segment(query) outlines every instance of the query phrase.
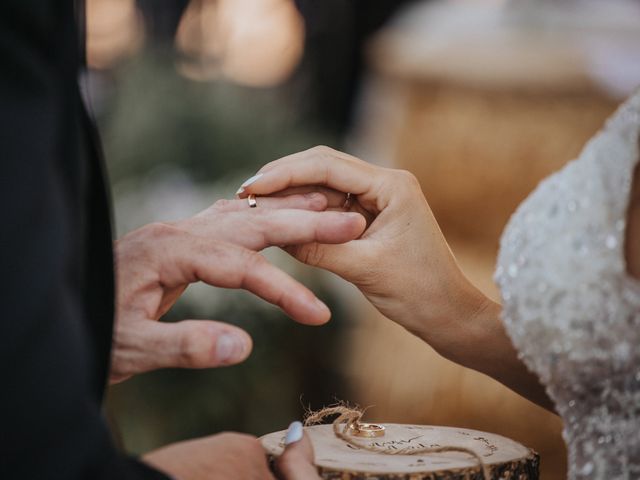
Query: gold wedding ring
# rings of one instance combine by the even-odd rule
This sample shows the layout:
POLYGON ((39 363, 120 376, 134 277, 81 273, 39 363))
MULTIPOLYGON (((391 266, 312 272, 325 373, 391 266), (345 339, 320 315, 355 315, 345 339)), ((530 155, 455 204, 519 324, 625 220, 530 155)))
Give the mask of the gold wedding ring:
POLYGON ((247 198, 247 201, 250 208, 256 208, 257 206, 256 196, 254 194, 250 194, 247 198))
POLYGON ((346 210, 350 208, 353 202, 353 196, 351 193, 347 193, 345 201, 342 207, 342 209, 346 210))
POLYGON ((368 423, 358 423, 349 425, 349 433, 354 436, 368 438, 372 438, 381 437, 385 435, 385 427, 381 425, 368 423))

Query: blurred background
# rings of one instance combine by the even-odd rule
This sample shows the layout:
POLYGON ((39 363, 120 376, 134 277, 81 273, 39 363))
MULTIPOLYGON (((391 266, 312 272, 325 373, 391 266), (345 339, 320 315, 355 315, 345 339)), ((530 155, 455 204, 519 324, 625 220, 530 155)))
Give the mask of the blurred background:
MULTIPOLYGON (((240 182, 269 160, 318 144, 327 144, 378 164, 409 169, 416 175, 463 269, 488 296, 499 297, 492 278, 501 231, 513 211, 541 179, 574 158, 614 108, 640 84, 640 4, 621 0, 481 0, 451 1, 347 0, 88 0, 88 55, 90 68, 84 83, 102 133, 113 189, 118 236, 151 221, 184 218, 206 207, 219 198, 231 197, 240 182)), ((281 429, 302 416, 304 407, 319 408, 340 399, 370 407, 369 420, 463 426, 503 434, 537 450, 542 456, 542 479, 565 479, 565 454, 559 420, 481 374, 453 365, 369 307, 354 288, 334 276, 306 268, 274 249, 264 255, 314 289, 333 309, 333 321, 321 328, 299 326, 271 307, 243 293, 194 285, 167 316, 167 322, 191 317, 223 320, 245 327, 254 338, 255 351, 244 365, 211 371, 166 370, 143 375, 110 389, 108 408, 123 447, 135 455, 169 442, 225 430, 245 431, 258 435, 281 429)))

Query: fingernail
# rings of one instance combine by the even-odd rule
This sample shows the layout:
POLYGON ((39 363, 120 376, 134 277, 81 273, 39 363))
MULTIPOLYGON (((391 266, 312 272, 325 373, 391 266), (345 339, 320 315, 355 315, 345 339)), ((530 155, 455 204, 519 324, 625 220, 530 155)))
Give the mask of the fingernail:
POLYGON ((244 352, 244 342, 235 335, 229 334, 222 334, 217 340, 216 344, 215 355, 219 362, 229 362, 241 359, 244 352))
POLYGON ((246 180, 241 184, 241 188, 246 187, 250 185, 256 181, 261 177, 263 176, 262 172, 251 177, 246 180))
POLYGON ((289 445, 293 443, 297 442, 302 439, 303 433, 303 427, 301 421, 293 421, 289 426, 285 438, 285 446, 289 445))
POLYGON ((320 310, 325 311, 329 311, 329 309, 327 305, 319 299, 316 298, 315 301, 316 307, 320 310))
POLYGON ((238 195, 244 192, 244 188, 240 187, 236 192, 235 195, 238 195))

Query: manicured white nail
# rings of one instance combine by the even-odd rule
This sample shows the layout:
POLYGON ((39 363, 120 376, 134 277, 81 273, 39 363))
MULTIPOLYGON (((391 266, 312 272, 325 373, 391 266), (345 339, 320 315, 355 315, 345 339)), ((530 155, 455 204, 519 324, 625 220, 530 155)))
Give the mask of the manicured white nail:
POLYGON ((295 421, 290 424, 285 437, 285 446, 289 445, 293 443, 297 442, 302 439, 303 433, 303 428, 302 423, 298 421, 295 421))
POLYGON ((216 344, 215 353, 216 359, 220 362, 227 362, 237 360, 241 358, 244 350, 244 342, 235 335, 225 333, 218 338, 216 344))
POLYGON ((261 173, 260 173, 253 176, 246 180, 241 184, 241 188, 246 187, 250 185, 256 181, 261 177, 264 175, 261 173))
POLYGON ((244 188, 240 187, 236 192, 235 195, 238 195, 244 192, 244 188))

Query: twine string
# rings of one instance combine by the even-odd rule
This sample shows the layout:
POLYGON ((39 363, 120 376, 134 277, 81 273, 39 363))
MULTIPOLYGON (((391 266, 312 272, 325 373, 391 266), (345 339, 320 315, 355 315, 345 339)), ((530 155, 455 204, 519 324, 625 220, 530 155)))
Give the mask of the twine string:
POLYGON ((416 448, 411 446, 404 447, 396 449, 389 449, 373 444, 358 440, 348 433, 350 428, 357 430, 365 410, 341 404, 332 406, 326 407, 318 411, 308 413, 305 418, 304 425, 309 426, 321 423, 327 417, 337 415, 332 425, 335 436, 346 443, 354 447, 368 451, 389 455, 413 455, 448 452, 462 452, 471 455, 478 463, 481 469, 484 480, 490 480, 491 476, 489 468, 478 453, 469 448, 457 446, 449 446, 427 447, 416 448))

